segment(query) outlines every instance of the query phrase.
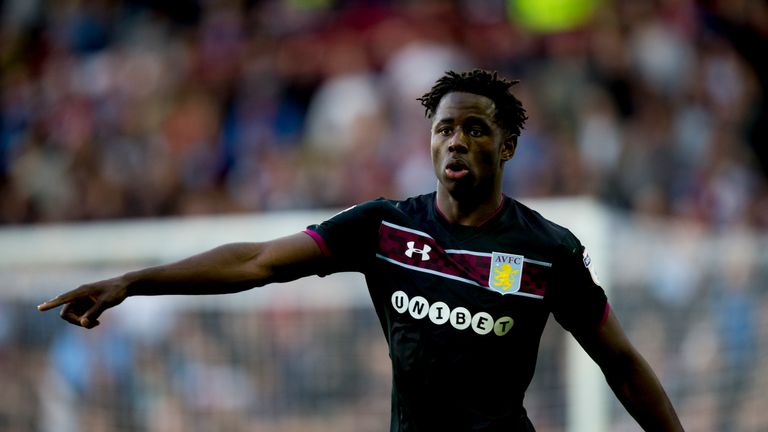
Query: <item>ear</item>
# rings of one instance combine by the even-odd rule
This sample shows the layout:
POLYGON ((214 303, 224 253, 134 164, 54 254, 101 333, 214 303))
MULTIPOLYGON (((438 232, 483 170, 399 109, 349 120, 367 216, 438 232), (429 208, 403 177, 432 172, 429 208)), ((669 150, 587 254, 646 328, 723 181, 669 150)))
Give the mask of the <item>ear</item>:
POLYGON ((511 159, 514 155, 516 148, 518 135, 509 135, 505 140, 502 145, 501 154, 501 161, 505 162, 511 159))

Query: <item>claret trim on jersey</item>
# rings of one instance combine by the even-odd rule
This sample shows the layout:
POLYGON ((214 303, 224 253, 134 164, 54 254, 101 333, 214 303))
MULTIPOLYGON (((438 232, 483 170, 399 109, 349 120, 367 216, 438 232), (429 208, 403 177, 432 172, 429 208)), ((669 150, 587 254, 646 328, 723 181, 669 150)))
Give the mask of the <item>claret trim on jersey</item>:
POLYGON ((383 260, 407 269, 430 274, 465 283, 500 293, 543 299, 546 289, 546 274, 552 266, 551 263, 525 258, 521 256, 495 252, 483 252, 453 249, 444 249, 438 245, 434 238, 425 232, 402 226, 383 220, 379 230, 379 241, 376 257, 383 260), (518 270, 517 280, 513 281, 515 289, 504 288, 508 279, 494 287, 492 256, 510 256, 519 257, 521 261, 516 268, 510 271, 518 270))

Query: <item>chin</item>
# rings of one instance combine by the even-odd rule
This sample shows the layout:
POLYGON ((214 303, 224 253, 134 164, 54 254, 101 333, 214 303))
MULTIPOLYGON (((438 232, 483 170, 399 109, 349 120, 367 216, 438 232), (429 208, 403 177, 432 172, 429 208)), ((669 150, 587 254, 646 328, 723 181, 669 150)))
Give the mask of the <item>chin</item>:
POLYGON ((475 185, 468 181, 444 180, 440 182, 444 190, 450 195, 456 199, 464 199, 469 198, 476 194, 476 190, 475 185))

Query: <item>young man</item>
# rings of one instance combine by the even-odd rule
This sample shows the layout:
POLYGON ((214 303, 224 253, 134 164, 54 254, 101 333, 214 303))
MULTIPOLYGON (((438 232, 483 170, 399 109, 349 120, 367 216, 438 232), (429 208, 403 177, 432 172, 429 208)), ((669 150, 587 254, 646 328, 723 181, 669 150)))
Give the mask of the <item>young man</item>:
POLYGON ((95 327, 102 312, 135 295, 234 293, 275 282, 287 281, 313 274, 325 275, 343 271, 363 272, 388 344, 393 370, 391 431, 475 430, 480 431, 533 431, 523 406, 524 393, 533 375, 540 336, 550 313, 569 331, 602 369, 611 388, 637 422, 647 431, 679 431, 683 429, 657 377, 625 336, 592 274, 588 256, 576 236, 502 193, 502 175, 505 162, 512 158, 526 117, 522 105, 509 91, 514 83, 480 70, 466 73, 447 72, 421 100, 431 121, 431 152, 437 183, 437 192, 400 201, 380 199, 357 205, 301 233, 267 242, 229 244, 175 263, 146 269, 79 287, 39 306, 41 312, 63 305, 62 318, 85 328, 95 327))

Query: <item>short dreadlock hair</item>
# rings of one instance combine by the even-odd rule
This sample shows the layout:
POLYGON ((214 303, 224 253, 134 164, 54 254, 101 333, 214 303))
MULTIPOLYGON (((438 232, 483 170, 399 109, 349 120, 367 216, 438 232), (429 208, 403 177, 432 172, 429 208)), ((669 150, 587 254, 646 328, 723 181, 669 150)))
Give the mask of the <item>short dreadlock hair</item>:
POLYGON ((459 73, 452 71, 448 71, 435 84, 430 91, 418 99, 425 108, 425 114, 427 118, 432 118, 441 99, 447 94, 453 92, 466 92, 487 97, 493 101, 496 109, 493 119, 510 135, 519 136, 527 118, 526 112, 521 103, 510 91, 511 87, 518 83, 518 80, 508 80, 498 77, 497 72, 491 72, 479 69, 468 72, 459 73))

